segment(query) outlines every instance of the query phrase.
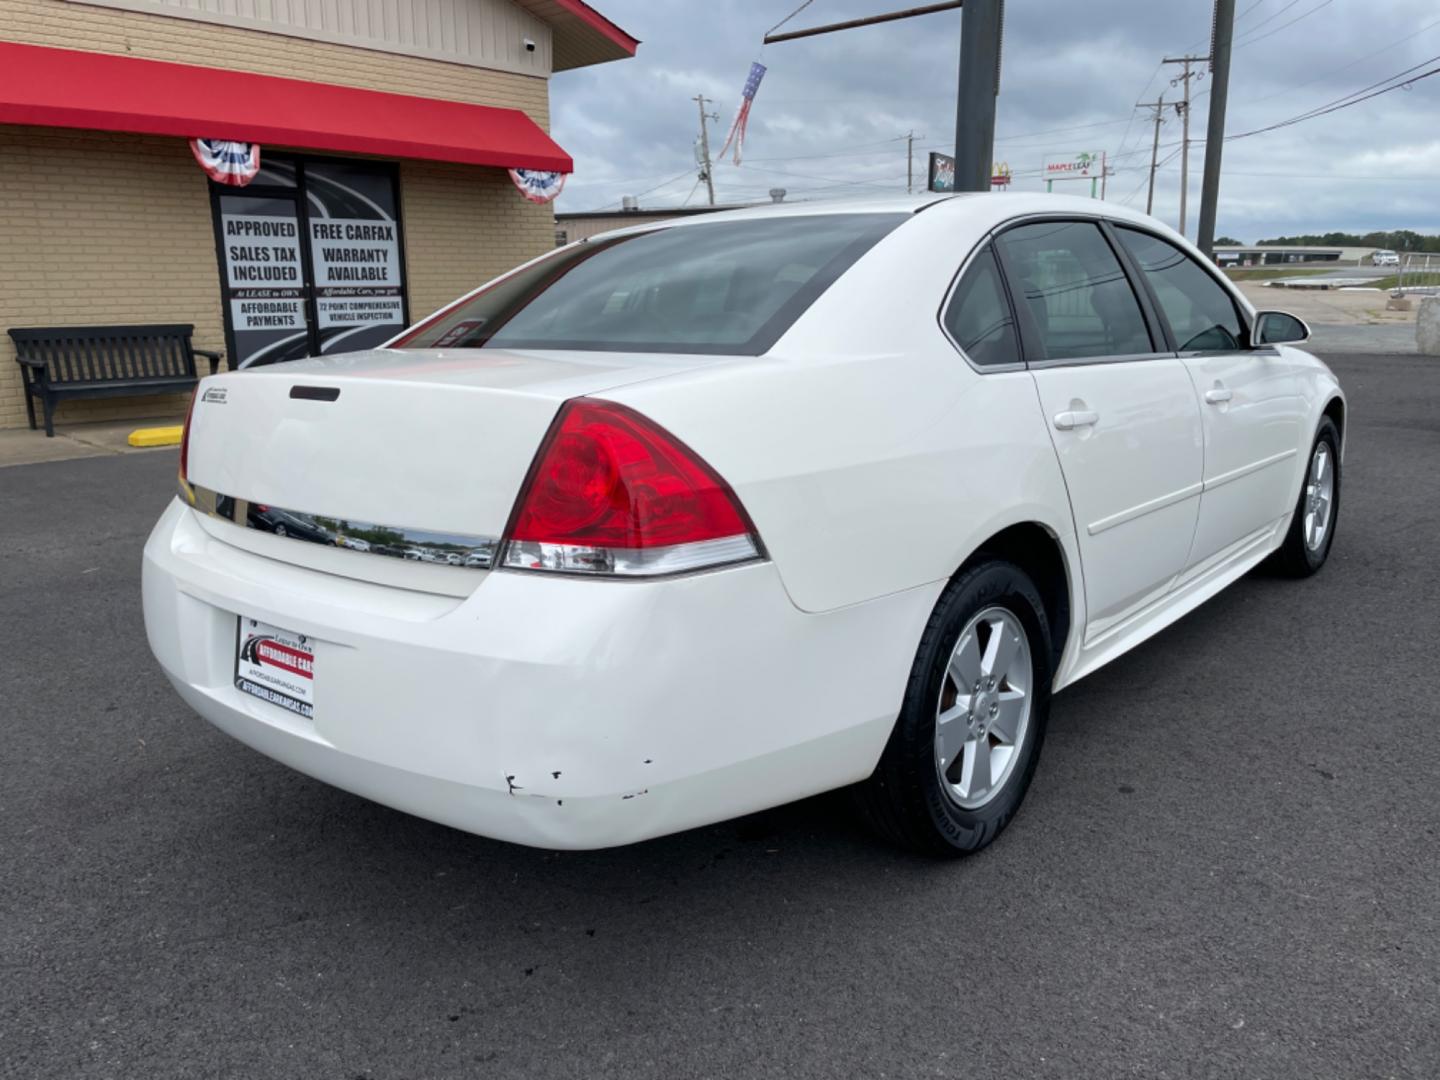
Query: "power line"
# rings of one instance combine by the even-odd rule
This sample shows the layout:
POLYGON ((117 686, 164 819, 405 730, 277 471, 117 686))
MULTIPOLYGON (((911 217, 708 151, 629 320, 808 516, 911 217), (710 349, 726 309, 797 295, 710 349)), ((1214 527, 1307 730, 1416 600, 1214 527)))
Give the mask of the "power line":
POLYGON ((1290 0, 1285 5, 1250 28, 1247 33, 1251 33, 1263 27, 1300 3, 1300 0, 1290 0))
POLYGON ((1249 37, 1233 46, 1237 49, 1243 48, 1273 36, 1320 11, 1331 4, 1335 0, 1323 0, 1316 7, 1262 35, 1249 37))
POLYGON ((1440 20, 1436 20, 1390 43, 1340 66, 1299 84, 1294 84, 1273 94, 1250 100, 1251 105, 1281 97, 1352 68, 1365 61, 1409 42, 1420 35, 1440 25, 1440 20))
POLYGON ((1409 79, 1350 100, 1342 99, 1338 102, 1289 119, 1249 131, 1226 136, 1227 141, 1244 138, 1266 133, 1339 111, 1400 89, 1407 89, 1422 80, 1440 73, 1440 67, 1435 67, 1409 79))

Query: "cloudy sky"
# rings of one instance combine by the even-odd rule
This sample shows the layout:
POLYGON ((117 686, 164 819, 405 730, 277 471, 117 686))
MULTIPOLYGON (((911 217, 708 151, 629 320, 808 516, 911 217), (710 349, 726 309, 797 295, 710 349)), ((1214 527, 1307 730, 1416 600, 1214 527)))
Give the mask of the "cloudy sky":
MULTIPOLYGON (((643 42, 635 59, 557 75, 552 84, 553 134, 576 159, 576 171, 556 207, 564 212, 618 207, 623 194, 637 194, 645 207, 704 202, 694 165, 698 93, 713 99, 712 146, 717 150, 730 123, 749 64, 758 57, 770 68, 754 105, 743 165, 716 167, 717 202, 764 200, 771 187, 786 187, 792 199, 905 190, 907 132, 914 131, 920 187, 928 150, 953 148, 960 11, 759 48, 764 31, 795 9, 801 0, 596 0, 596 6, 643 42)), ((1153 127, 1135 102, 1182 97, 1161 57, 1208 52, 1211 0, 1009 0, 996 151, 1017 177, 1013 190, 1042 190, 1037 174, 1046 158, 1105 151, 1115 167, 1107 196, 1143 209, 1153 127)), ((1286 233, 1393 228, 1440 231, 1440 75, 1327 116, 1226 144, 1218 229, 1246 241, 1286 233)), ((1440 64, 1440 3, 1430 0, 1239 0, 1227 133, 1248 132, 1323 106, 1417 65, 1416 75, 1440 64)), ((1162 131, 1155 213, 1175 225, 1178 215, 1180 122, 1171 109, 1162 131)), ((908 0, 813 0, 786 30, 915 6, 908 0)), ((1203 140, 1209 99, 1207 78, 1196 83, 1191 137, 1203 140)), ((1194 235, 1203 149, 1193 148, 1189 232, 1194 235)))

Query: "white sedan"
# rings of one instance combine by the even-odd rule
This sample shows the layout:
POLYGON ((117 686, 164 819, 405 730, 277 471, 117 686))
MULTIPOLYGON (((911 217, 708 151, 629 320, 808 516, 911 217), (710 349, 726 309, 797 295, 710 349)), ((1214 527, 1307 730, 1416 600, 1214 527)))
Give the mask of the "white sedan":
POLYGON ((1036 195, 982 195, 767 207, 627 229, 556 250, 475 291, 375 351, 320 357, 204 379, 186 425, 179 491, 145 546, 143 588, 148 642, 181 697, 213 724, 278 761, 367 798, 478 834, 552 848, 592 848, 638 841, 854 784, 858 802, 885 836, 929 852, 963 854, 990 843, 1016 812, 1037 765, 1053 694, 1132 648, 1267 559, 1296 576, 1319 570, 1335 537, 1347 406, 1333 374, 1295 344, 1309 333, 1292 315, 1258 312, 1181 238, 1149 217, 1093 200, 1036 195), (250 502, 348 523, 421 560, 305 543, 247 526, 250 502))

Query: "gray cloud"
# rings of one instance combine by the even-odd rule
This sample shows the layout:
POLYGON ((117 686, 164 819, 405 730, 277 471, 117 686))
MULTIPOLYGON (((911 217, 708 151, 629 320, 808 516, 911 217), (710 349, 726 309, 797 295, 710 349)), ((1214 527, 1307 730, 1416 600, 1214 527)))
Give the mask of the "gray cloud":
MULTIPOLYGON (((773 186, 787 187, 793 198, 903 190, 906 182, 905 132, 917 133, 916 175, 923 179, 925 153, 953 144, 960 13, 949 13, 771 46, 761 57, 770 69, 754 105, 743 167, 716 166, 717 198, 726 203, 762 200, 773 186)), ((712 144, 718 151, 763 32, 799 4, 795 0, 596 0, 603 12, 644 41, 636 59, 558 75, 552 82, 553 134, 576 159, 576 171, 557 207, 569 211, 616 206, 625 194, 640 194, 644 206, 701 202, 693 159, 698 92, 713 99, 712 144)), ((1042 190, 1037 174, 1044 158, 1089 149, 1113 157, 1109 197, 1143 207, 1151 127, 1132 107, 1137 100, 1179 99, 1160 57, 1208 50, 1210 0, 1008 0, 1003 80, 997 118, 997 155, 1018 175, 1014 190, 1042 190)), ((1218 229, 1246 239, 1286 232, 1408 227, 1433 232, 1440 224, 1440 76, 1343 111, 1272 133, 1227 142, 1218 229)), ((1433 0, 1386 0, 1384 6, 1343 0, 1240 0, 1227 132, 1234 134, 1283 120, 1440 55, 1440 6, 1433 0)), ((816 0, 791 26, 811 25, 903 7, 905 0, 816 0)), ((1155 213, 1174 224, 1178 206, 1178 156, 1159 172, 1155 213)), ((1203 148, 1192 149, 1191 233, 1194 228, 1203 148)), ((1162 159, 1177 149, 1180 125, 1172 113, 1161 134, 1162 159)), ((1203 141, 1208 95, 1196 101, 1191 137, 1203 141)))

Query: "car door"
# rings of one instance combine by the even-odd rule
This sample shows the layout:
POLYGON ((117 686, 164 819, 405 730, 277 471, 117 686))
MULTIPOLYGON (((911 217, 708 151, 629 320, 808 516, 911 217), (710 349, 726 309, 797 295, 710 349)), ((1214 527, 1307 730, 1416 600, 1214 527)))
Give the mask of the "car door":
POLYGON ((1185 565, 1197 519, 1203 461, 1199 409, 1185 365, 1162 347, 1155 318, 1097 220, 1047 219, 1015 224, 997 235, 996 245, 1020 318, 1024 351, 1067 485, 1081 555, 1087 610, 1087 644, 1164 595, 1185 565))
POLYGON ((1250 349, 1242 312, 1227 288, 1189 254, 1171 242, 1144 230, 1116 225, 1115 234, 1136 265, 1200 398, 1204 438, 1203 488, 1198 522, 1186 569, 1198 569, 1261 536, 1291 509, 1296 495, 1296 462, 1305 410, 1297 374, 1275 348, 1250 349))

